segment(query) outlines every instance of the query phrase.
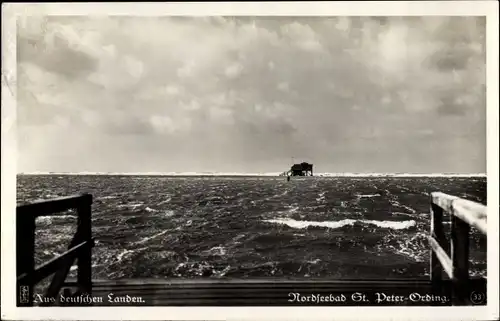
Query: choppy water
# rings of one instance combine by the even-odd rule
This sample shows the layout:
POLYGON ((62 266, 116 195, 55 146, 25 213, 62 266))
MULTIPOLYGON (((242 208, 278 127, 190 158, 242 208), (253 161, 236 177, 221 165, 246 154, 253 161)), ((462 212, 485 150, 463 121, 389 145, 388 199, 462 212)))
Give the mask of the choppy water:
MULTIPOLYGON (((18 203, 86 192, 94 194, 93 215, 93 234, 98 241, 93 251, 93 278, 185 277, 211 277, 254 278, 271 277, 294 278, 316 277, 323 278, 352 278, 425 277, 428 273, 429 247, 426 239, 429 229, 429 192, 440 191, 486 204, 486 178, 448 178, 444 177, 418 178, 360 178, 298 178, 288 182, 282 177, 179 177, 38 175, 18 177, 18 203)), ((37 264, 47 260, 65 250, 75 230, 76 215, 70 211, 61 217, 44 217, 37 220, 37 264)), ((486 239, 475 231, 471 244, 472 272, 477 275, 486 275, 486 239)))

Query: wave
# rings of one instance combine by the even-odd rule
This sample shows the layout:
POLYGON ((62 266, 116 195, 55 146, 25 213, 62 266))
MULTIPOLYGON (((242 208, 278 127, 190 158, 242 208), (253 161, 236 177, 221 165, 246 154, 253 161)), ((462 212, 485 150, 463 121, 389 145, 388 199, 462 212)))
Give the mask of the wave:
POLYGON ((295 205, 289 206, 289 209, 283 212, 284 213, 290 214, 297 213, 299 211, 300 207, 295 205))
POLYGON ((226 255, 227 251, 227 250, 225 247, 221 246, 215 246, 217 247, 213 247, 206 251, 205 250, 205 254, 216 256, 222 256, 226 255))
POLYGON ((411 213, 412 214, 416 214, 417 212, 416 210, 411 207, 408 206, 400 203, 400 202, 394 199, 390 199, 389 201, 392 206, 401 208, 405 209, 411 213))
POLYGON ((325 177, 487 177, 487 173, 472 173, 468 174, 458 173, 318 173, 314 176, 325 177))
POLYGON ((168 198, 158 203, 157 206, 167 203, 169 203, 171 201, 171 197, 168 197, 168 198))
POLYGON ((122 208, 126 208, 134 210, 139 207, 145 204, 141 202, 139 203, 123 204, 117 205, 116 207, 121 209, 122 208))
POLYGON ((310 260, 306 261, 306 263, 311 264, 316 264, 322 261, 320 260, 322 259, 313 259, 315 260, 310 260))
POLYGON ((190 262, 183 262, 178 264, 174 269, 173 274, 178 277, 198 277, 202 276, 219 277, 223 277, 231 270, 231 266, 229 264, 223 268, 215 268, 211 263, 203 261, 201 262, 194 262, 188 261, 190 262))
POLYGON ((172 210, 166 210, 164 213, 164 217, 171 217, 176 213, 172 210))
POLYGON ((382 196, 379 194, 362 194, 360 195, 355 195, 359 198, 370 198, 382 196))
POLYGON ((280 172, 265 172, 257 173, 235 172, 22 172, 17 175, 55 175, 62 176, 66 175, 93 176, 99 176, 103 175, 114 176, 274 176, 279 176, 280 172))
POLYGON ((126 249, 124 250, 116 257, 117 261, 117 262, 121 262, 124 257, 128 254, 134 253, 136 251, 134 250, 130 250, 126 249))
POLYGON ((325 197, 326 191, 324 192, 319 193, 317 199, 316 197, 316 201, 320 202, 325 201, 325 197))
POLYGON ((57 215, 53 216, 41 216, 36 218, 36 223, 38 223, 45 224, 45 225, 54 223, 54 221, 57 221, 69 219, 75 219, 78 217, 75 215, 57 215))
POLYGON ((139 241, 135 242, 135 244, 141 244, 145 243, 149 241, 165 234, 168 232, 169 232, 169 230, 165 230, 149 237, 146 237, 142 239, 139 241))
POLYGON ((338 221, 325 221, 321 222, 317 221, 300 221, 292 219, 271 219, 269 220, 264 220, 264 222, 286 225, 293 228, 302 229, 306 228, 310 226, 319 227, 324 227, 332 229, 340 228, 346 226, 351 226, 357 223, 368 225, 374 225, 383 228, 394 229, 396 230, 407 229, 416 225, 416 223, 414 220, 402 221, 388 221, 366 220, 362 220, 346 219, 338 221))
POLYGON ((414 235, 408 238, 401 239, 401 238, 393 234, 389 233, 384 236, 383 241, 376 246, 377 251, 381 253, 385 251, 390 251, 396 254, 405 256, 412 259, 417 262, 426 262, 428 259, 428 240, 427 233, 423 232, 419 232, 414 235))
POLYGON ((104 196, 96 198, 99 200, 112 199, 116 199, 119 197, 117 196, 104 196))

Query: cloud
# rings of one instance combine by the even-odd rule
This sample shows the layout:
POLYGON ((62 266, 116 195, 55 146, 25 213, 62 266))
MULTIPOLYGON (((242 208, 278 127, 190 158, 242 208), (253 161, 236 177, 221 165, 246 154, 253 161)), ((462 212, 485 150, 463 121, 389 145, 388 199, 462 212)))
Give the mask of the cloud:
POLYGON ((289 91, 289 84, 286 82, 282 82, 278 84, 277 88, 282 91, 289 91))
POLYGON ((239 76, 243 70, 243 66, 241 64, 237 63, 233 63, 225 68, 225 74, 228 78, 233 79, 239 76))
POLYGON ((485 155, 485 22, 479 17, 173 17, 23 17, 18 23, 18 122, 22 138, 19 145, 21 170, 82 170, 90 167, 96 171, 117 166, 127 171, 203 171, 205 167, 222 171, 281 171, 292 156, 314 160, 324 171, 480 172, 485 170, 485 157, 461 155, 464 146, 478 155, 485 155), (65 151, 59 147, 71 145, 76 136, 87 158, 84 162, 70 147, 65 151), (435 159, 441 145, 447 146, 447 157, 435 159), (393 161, 398 158, 417 161, 393 161), (431 136, 435 144, 427 143, 431 136))

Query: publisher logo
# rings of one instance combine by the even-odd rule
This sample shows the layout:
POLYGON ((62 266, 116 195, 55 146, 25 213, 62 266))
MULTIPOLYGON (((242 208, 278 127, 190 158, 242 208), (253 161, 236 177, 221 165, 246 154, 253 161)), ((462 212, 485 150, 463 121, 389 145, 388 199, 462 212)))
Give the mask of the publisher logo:
POLYGON ((19 299, 19 300, 21 304, 25 304, 29 303, 29 295, 30 295, 29 291, 29 287, 27 286, 20 286, 19 299))

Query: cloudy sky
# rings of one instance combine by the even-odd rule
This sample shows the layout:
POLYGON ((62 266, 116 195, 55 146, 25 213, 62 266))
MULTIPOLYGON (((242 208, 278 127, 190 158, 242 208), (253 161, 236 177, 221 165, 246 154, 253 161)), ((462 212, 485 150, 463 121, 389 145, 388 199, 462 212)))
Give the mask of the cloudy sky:
POLYGON ((485 42, 485 23, 483 18, 440 17, 414 18, 342 17, 212 17, 208 18, 138 17, 25 17, 18 22, 17 58, 18 64, 18 170, 22 172, 41 171, 162 172, 208 171, 231 172, 279 172, 288 168, 292 158, 314 162, 316 172, 483 173, 486 167, 485 42))

